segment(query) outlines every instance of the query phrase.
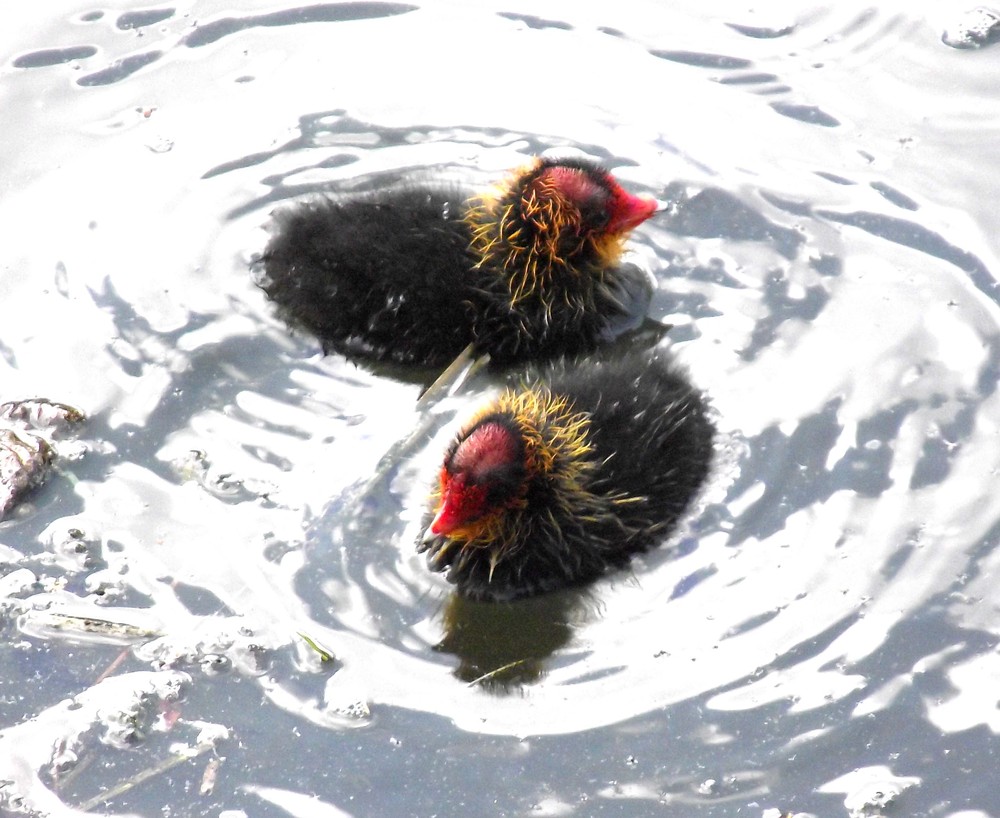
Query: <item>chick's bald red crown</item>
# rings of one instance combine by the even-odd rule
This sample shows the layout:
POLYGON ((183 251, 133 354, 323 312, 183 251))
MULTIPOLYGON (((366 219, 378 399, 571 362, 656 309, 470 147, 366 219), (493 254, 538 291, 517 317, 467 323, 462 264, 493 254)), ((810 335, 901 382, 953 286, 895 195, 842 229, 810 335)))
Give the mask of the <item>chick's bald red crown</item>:
POLYGON ((619 235, 633 229, 651 216, 658 209, 658 202, 651 197, 633 195, 626 191, 610 173, 586 161, 557 160, 537 160, 536 165, 527 169, 527 174, 537 173, 536 178, 525 185, 521 195, 526 199, 541 192, 549 185, 564 198, 578 207, 582 212, 597 211, 601 213, 600 224, 591 225, 600 232, 612 235, 619 235))

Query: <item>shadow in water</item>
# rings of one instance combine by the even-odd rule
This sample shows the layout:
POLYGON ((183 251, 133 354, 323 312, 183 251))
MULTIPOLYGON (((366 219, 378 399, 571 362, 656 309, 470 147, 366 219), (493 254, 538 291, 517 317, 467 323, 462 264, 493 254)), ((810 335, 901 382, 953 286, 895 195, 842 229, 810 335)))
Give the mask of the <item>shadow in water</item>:
POLYGON ((445 635, 435 647, 435 651, 456 656, 460 662, 452 673, 460 680, 477 685, 492 693, 504 694, 514 692, 524 685, 539 681, 546 673, 548 660, 554 652, 568 643, 573 635, 572 624, 590 597, 586 592, 571 590, 510 602, 475 602, 454 593, 448 600, 442 613, 445 635))

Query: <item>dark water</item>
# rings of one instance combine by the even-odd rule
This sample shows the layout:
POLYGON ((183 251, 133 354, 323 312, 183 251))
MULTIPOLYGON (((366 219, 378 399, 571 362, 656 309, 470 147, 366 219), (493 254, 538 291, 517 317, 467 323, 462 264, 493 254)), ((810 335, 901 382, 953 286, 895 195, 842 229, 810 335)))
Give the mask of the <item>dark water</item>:
POLYGON ((542 4, 348 3, 290 7, 220 3, 111 10, 67 2, 16 13, 2 38, 3 154, 0 400, 42 395, 81 407, 91 417, 81 442, 63 447, 60 471, 0 528, 0 810, 31 815, 107 814, 265 816, 583 815, 748 816, 1000 816, 997 786, 1000 598, 997 593, 1000 319, 996 278, 1000 51, 991 45, 990 14, 935 4, 838 4, 836 9, 696 3, 542 4), (672 201, 672 211, 636 231, 631 259, 657 276, 652 315, 673 324, 672 348, 712 400, 721 436, 714 482, 671 542, 593 588, 505 607, 459 602, 412 548, 427 485, 451 426, 491 385, 478 380, 426 411, 416 408, 419 384, 320 356, 316 344, 277 323, 247 272, 275 206, 322 189, 352 190, 419 172, 479 185, 537 152, 594 156, 634 190, 672 201))

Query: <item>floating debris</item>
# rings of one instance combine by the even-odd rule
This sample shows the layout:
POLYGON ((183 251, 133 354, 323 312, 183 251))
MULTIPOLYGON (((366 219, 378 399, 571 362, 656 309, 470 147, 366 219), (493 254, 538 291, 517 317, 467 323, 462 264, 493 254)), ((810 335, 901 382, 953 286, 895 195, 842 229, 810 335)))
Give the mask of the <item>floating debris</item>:
POLYGON ((850 818, 884 818, 900 794, 913 785, 913 779, 899 779, 880 782, 871 782, 857 791, 848 795, 844 802, 850 818))
POLYGON ((804 813, 781 812, 778 808, 774 808, 764 810, 761 818, 816 818, 812 814, 804 813))
POLYGON ((11 429, 0 429, 0 518, 4 517, 16 504, 22 495, 39 485, 43 482, 54 455, 50 444, 42 437, 32 434, 18 433, 11 429))
POLYGON ((199 789, 199 795, 204 796, 211 795, 214 791, 221 762, 219 756, 212 756, 208 761, 203 773, 199 789))
POLYGON ((171 462, 171 466, 180 479, 196 483, 219 500, 236 503, 266 499, 274 486, 260 484, 255 487, 246 485, 244 480, 228 471, 223 471, 216 468, 205 451, 193 449, 171 462))
POLYGON ((298 636, 319 656, 322 663, 332 662, 335 658, 333 652, 323 648, 320 644, 303 632, 298 632, 298 636))
POLYGON ((246 675, 256 676, 265 672, 269 661, 269 653, 288 643, 285 634, 264 632, 249 626, 245 618, 216 616, 206 617, 192 616, 186 623, 174 617, 170 628, 160 637, 143 643, 134 649, 136 658, 159 668, 182 666, 199 667, 207 676, 215 676, 233 671, 246 675))
POLYGON ((952 27, 944 31, 942 35, 942 41, 953 48, 964 49, 980 48, 1000 41, 1000 13, 988 7, 980 6, 963 13, 952 27))
POLYGON ((867 767, 859 767, 847 774, 820 786, 816 791, 822 793, 841 793, 845 794, 844 803, 849 818, 886 818, 890 815, 902 815, 906 813, 906 809, 900 810, 896 801, 906 791, 921 784, 920 777, 897 775, 889 768, 881 764, 867 767))
POLYGON ((128 645, 147 641, 158 637, 162 634, 158 628, 108 619, 77 615, 48 609, 46 610, 29 610, 20 617, 18 624, 23 633, 41 638, 56 636, 103 644, 128 645))
POLYGON ((344 726, 358 726, 370 723, 371 711, 365 684, 351 672, 345 669, 341 669, 325 681, 323 696, 323 712, 334 723, 344 726))
MULTIPOLYGON (((57 779, 63 782, 96 760, 104 761, 103 751, 123 751, 146 742, 150 736, 170 732, 171 728, 162 717, 163 711, 174 706, 191 679, 187 674, 174 671, 155 672, 143 671, 108 678, 72 698, 68 698, 20 723, 5 727, 0 736, 0 770, 16 771, 16 778, 6 775, 0 785, 0 814, 51 815, 79 815, 49 789, 48 781, 57 779)), ((90 801, 78 806, 79 810, 91 809, 151 777, 150 771, 143 771, 125 783, 111 788, 106 787, 90 801)), ((200 734, 197 743, 184 742, 184 752, 171 752, 166 758, 176 766, 190 758, 193 751, 207 752, 216 746, 210 741, 202 747, 200 734)), ((152 743, 152 752, 158 756, 166 749, 161 741, 152 743)), ((152 774, 163 773, 162 765, 152 769, 152 774)), ((196 723, 198 730, 204 734, 204 728, 196 723)))
POLYGON ((56 438, 70 432, 85 420, 85 415, 74 407, 40 398, 13 401, 0 404, 0 519, 6 516, 26 493, 40 485, 45 479, 57 453, 52 443, 56 438))
POLYGON ((58 436, 70 432, 77 426, 86 420, 84 413, 69 405, 42 398, 34 398, 25 400, 0 403, 0 422, 30 428, 54 436, 58 436))

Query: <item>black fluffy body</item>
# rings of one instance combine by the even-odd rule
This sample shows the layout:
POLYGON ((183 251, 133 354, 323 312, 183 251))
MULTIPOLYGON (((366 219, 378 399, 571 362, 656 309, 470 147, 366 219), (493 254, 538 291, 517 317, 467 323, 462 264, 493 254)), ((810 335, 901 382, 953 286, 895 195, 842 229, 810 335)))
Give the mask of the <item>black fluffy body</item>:
POLYGON ((462 220, 463 204, 469 194, 457 189, 426 190, 413 188, 342 200, 327 198, 301 204, 276 214, 276 232, 263 254, 264 274, 260 284, 286 321, 318 337, 327 353, 335 351, 350 357, 433 366, 450 363, 471 341, 475 304, 467 273, 475 262, 468 250, 469 232, 462 220))

